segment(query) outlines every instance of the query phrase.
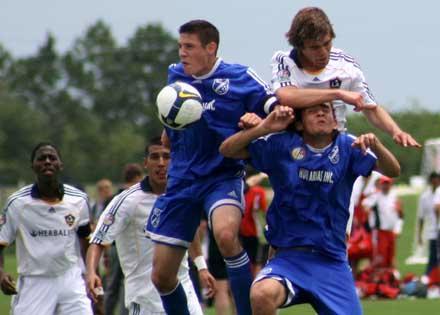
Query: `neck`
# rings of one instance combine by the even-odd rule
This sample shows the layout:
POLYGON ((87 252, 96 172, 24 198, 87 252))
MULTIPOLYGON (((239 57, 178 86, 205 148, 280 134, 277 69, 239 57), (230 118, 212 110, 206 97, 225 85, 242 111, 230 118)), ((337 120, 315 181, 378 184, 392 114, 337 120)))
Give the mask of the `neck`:
POLYGON ((150 177, 149 179, 149 184, 151 187, 153 193, 157 195, 160 195, 164 193, 165 192, 166 184, 157 183, 152 181, 150 177))
POLYGON ((333 141, 333 137, 332 134, 326 135, 315 135, 305 134, 303 135, 304 143, 305 143, 311 146, 311 147, 319 149, 324 148, 329 145, 333 141))
POLYGON ((323 68, 315 66, 314 64, 309 62, 306 58, 304 58, 302 54, 299 51, 298 55, 298 59, 303 69, 304 70, 313 74, 319 73, 320 72, 325 69, 325 67, 323 68))
POLYGON ((59 197, 59 186, 60 184, 57 179, 49 181, 38 180, 37 184, 38 188, 38 190, 42 198, 49 199, 58 199, 59 197))

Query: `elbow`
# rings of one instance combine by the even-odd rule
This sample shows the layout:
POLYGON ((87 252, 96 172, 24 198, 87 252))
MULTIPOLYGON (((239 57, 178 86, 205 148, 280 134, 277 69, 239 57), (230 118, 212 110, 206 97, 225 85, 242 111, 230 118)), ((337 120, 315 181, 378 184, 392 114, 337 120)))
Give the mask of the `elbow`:
POLYGON ((389 177, 394 178, 399 177, 401 173, 401 169, 400 164, 398 164, 388 169, 387 170, 384 174, 385 175, 389 177))
POLYGON ((219 148, 220 155, 221 153, 224 157, 231 158, 233 157, 232 154, 231 148, 227 141, 223 141, 219 148))

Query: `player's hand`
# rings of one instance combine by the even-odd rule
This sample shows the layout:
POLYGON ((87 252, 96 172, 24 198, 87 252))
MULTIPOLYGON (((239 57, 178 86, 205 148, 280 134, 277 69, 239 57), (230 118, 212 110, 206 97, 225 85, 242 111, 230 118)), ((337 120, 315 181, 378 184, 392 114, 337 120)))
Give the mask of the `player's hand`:
POLYGON ((206 294, 205 294, 207 298, 211 298, 215 295, 216 291, 216 281, 215 279, 210 273, 207 269, 203 269, 199 271, 199 277, 201 284, 201 285, 205 290, 206 288, 206 294))
POLYGON ((262 123, 262 127, 266 129, 270 132, 276 132, 284 130, 290 124, 294 121, 294 112, 291 107, 279 105, 274 109, 262 123))
POLYGON ((16 285, 14 280, 11 275, 8 274, 4 272, 1 272, 0 277, 0 285, 2 292, 6 295, 12 295, 17 294, 16 285))
POLYGON ((354 106, 354 110, 356 111, 360 111, 368 109, 372 109, 376 108, 377 104, 365 104, 364 100, 361 94, 357 92, 355 92, 344 90, 340 90, 339 93, 340 93, 339 98, 341 100, 345 103, 354 106))
POLYGON ((97 303, 99 298, 104 294, 102 287, 102 282, 99 276, 95 273, 88 273, 86 279, 88 292, 94 303, 97 303))
POLYGON ((246 113, 241 117, 239 122, 238 125, 241 129, 249 129, 254 127, 258 125, 262 120, 263 119, 254 113, 246 113))
POLYGON ((352 143, 352 147, 356 147, 360 149, 366 154, 368 148, 375 148, 379 142, 379 140, 375 135, 371 133, 361 135, 352 143))
POLYGON ((411 135, 403 131, 400 131, 393 135, 393 139, 395 143, 404 147, 413 147, 420 148, 421 146, 411 135))

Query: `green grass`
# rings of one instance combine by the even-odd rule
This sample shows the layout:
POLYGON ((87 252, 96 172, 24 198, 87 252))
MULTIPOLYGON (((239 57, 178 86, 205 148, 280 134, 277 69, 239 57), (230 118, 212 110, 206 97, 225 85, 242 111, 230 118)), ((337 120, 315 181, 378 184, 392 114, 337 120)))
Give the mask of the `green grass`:
MULTIPOLYGON (((438 314, 440 309, 440 300, 412 299, 405 299, 403 300, 395 300, 391 301, 385 300, 367 300, 362 302, 365 315, 407 315, 438 314)), ((421 275, 424 270, 424 265, 405 265, 404 262, 407 257, 411 255, 412 251, 415 225, 416 225, 416 217, 417 195, 409 195, 402 198, 405 212, 405 223, 402 235, 398 239, 397 255, 398 265, 400 271, 402 275, 411 272, 421 275)), ((279 315, 314 315, 315 313, 309 305, 299 305, 279 311, 279 315)), ((5 268, 16 277, 16 262, 13 248, 8 248, 5 253, 5 268)), ((5 315, 9 313, 10 298, 0 294, 0 314, 5 315)), ((205 310, 207 315, 215 315, 214 309, 205 310)))

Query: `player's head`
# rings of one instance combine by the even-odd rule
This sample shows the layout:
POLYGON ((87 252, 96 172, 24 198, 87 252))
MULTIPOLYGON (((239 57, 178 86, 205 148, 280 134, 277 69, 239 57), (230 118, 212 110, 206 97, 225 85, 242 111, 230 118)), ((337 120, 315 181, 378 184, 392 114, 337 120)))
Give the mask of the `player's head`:
POLYGON ((167 176, 167 170, 170 159, 170 150, 162 144, 160 137, 153 137, 149 142, 145 148, 144 166, 147 171, 149 176, 150 184, 151 184, 157 187, 165 188, 166 184, 167 176))
POLYGON ((96 183, 96 187, 99 199, 102 200, 106 200, 111 197, 112 197, 113 193, 113 186, 112 182, 108 179, 107 178, 103 178, 96 183))
POLYGON ((34 172, 37 176, 38 181, 50 180, 58 177, 58 175, 63 168, 63 165, 59 151, 55 145, 49 142, 41 142, 36 145, 32 151, 31 156, 31 166, 34 172))
POLYGON ((440 173, 434 171, 430 173, 428 177, 428 181, 429 183, 434 189, 440 186, 440 173))
POLYGON ((130 163, 125 165, 123 170, 124 186, 130 186, 137 183, 141 181, 143 177, 143 173, 142 168, 139 164, 135 163, 130 163))
POLYGON ((315 7, 307 7, 300 10, 294 17, 289 30, 286 34, 287 39, 292 46, 297 49, 299 58, 304 67, 319 70, 325 67, 329 61, 329 56, 332 45, 332 40, 336 37, 332 26, 326 14, 322 9, 315 7))
POLYGON ((393 179, 389 177, 385 176, 382 176, 378 179, 379 183, 379 187, 381 191, 385 194, 388 194, 393 184, 393 179))
POLYGON ((300 109, 295 110, 295 123, 296 129, 304 135, 311 136, 326 136, 331 135, 336 128, 337 124, 333 107, 331 102, 325 103, 306 108, 300 109))
POLYGON ((192 20, 180 26, 179 31, 180 36, 178 41, 179 45, 179 56, 184 68, 185 74, 200 76, 209 73, 215 62, 220 39, 219 38, 219 33, 216 27, 208 21, 202 20, 192 20))

